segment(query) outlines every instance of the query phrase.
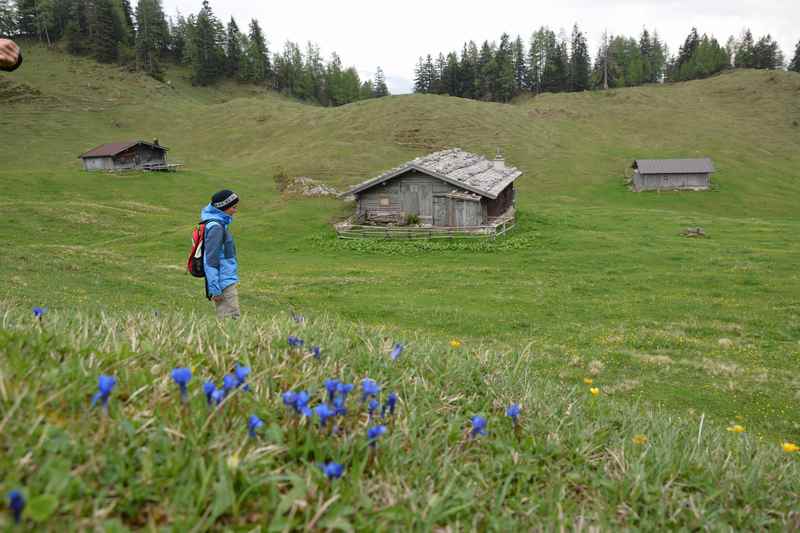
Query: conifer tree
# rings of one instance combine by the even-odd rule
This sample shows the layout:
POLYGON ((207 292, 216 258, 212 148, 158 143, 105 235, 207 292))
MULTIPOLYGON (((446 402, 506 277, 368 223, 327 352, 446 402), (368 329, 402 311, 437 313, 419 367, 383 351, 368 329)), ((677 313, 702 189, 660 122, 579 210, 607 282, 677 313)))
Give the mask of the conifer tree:
POLYGON ((135 43, 135 34, 133 12, 131 4, 129 0, 122 0, 121 2, 123 30, 124 34, 124 44, 133 46, 135 43))
POLYGON ((478 62, 478 83, 475 98, 487 101, 491 101, 494 97, 494 93, 497 79, 497 67, 494 55, 494 42, 490 45, 488 41, 484 41, 481 47, 478 62))
POLYGON ((163 80, 163 70, 161 66, 161 52, 166 48, 169 38, 167 26, 160 0, 139 0, 135 11, 136 25, 136 54, 138 68, 156 79, 163 80))
POLYGON ((92 46, 94 56, 98 61, 108 63, 116 61, 118 57, 119 46, 125 39, 124 23, 121 17, 121 13, 116 9, 111 0, 94 0, 94 15, 91 26, 92 46))
POLYGON ((243 52, 241 46, 241 34, 234 18, 231 17, 226 30, 225 75, 230 78, 239 78, 243 52))
POLYGON ((384 73, 381 67, 377 67, 375 75, 375 80, 373 90, 373 97, 378 98, 384 97, 389 95, 389 91, 386 82, 384 73))
POLYGON ((461 80, 458 57, 455 52, 450 52, 447 57, 444 77, 445 93, 452 96, 461 96, 461 80))
POLYGON ((494 59, 496 71, 493 92, 493 101, 506 102, 512 99, 515 93, 515 77, 513 47, 509 34, 503 33, 496 51, 494 59))
POLYGON ((416 93, 426 93, 426 87, 425 72, 423 58, 420 56, 414 71, 414 86, 413 91, 416 93))
POLYGON ((569 91, 582 91, 590 89, 590 72, 591 68, 588 47, 584 34, 578 28, 576 23, 573 28, 571 39, 571 53, 569 61, 569 72, 570 76, 569 91))
POLYGON ((774 69, 783 68, 784 64, 783 54, 779 47, 778 43, 771 38, 771 35, 767 34, 759 39, 753 47, 753 67, 757 69, 774 69))
POLYGON ((524 44, 520 36, 518 34, 512 46, 512 58, 514 74, 514 94, 518 95, 527 89, 527 75, 526 54, 524 44))
POLYGON ((789 71, 800 72, 800 40, 798 42, 795 49, 794 56, 788 67, 789 71))
POLYGON ((750 28, 746 29, 739 42, 736 48, 734 63, 735 68, 753 68, 755 63, 754 52, 754 40, 750 28))
POLYGON ((252 18, 250 25, 248 38, 250 46, 246 51, 250 68, 250 80, 257 82, 264 82, 270 79, 272 72, 266 39, 257 20, 252 18))

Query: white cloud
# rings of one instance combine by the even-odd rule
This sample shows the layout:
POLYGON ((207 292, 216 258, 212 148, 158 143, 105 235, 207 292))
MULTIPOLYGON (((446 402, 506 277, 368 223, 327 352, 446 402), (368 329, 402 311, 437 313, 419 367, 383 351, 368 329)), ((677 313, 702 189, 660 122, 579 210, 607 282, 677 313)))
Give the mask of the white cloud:
MULTIPOLYGON (((243 0, 212 1, 211 7, 220 19, 226 22, 233 15, 242 29, 251 18, 257 18, 268 37, 271 50, 281 50, 286 39, 302 44, 312 41, 318 44, 326 58, 335 50, 346 66, 355 66, 361 73, 372 73, 378 65, 383 68, 391 92, 396 94, 409 90, 415 64, 419 56, 461 49, 465 41, 497 40, 503 32, 522 36, 527 43, 532 32, 541 25, 547 25, 557 31, 563 28, 568 34, 575 21, 587 35, 594 52, 604 28, 611 34, 638 35, 643 27, 657 31, 675 53, 693 25, 701 32, 714 35, 723 45, 730 35, 738 36, 744 27, 750 27, 756 37, 769 33, 776 39, 789 61, 800 36, 800 8, 797 0, 646 0, 619 2, 600 0, 566 0, 557 3, 496 1, 491 3, 475 0, 408 0, 390 3, 361 0, 341 0, 337 2, 311 0, 295 3, 256 2, 243 0)), ((163 0, 164 11, 173 17, 177 8, 185 15, 199 11, 202 2, 186 0, 163 0)))

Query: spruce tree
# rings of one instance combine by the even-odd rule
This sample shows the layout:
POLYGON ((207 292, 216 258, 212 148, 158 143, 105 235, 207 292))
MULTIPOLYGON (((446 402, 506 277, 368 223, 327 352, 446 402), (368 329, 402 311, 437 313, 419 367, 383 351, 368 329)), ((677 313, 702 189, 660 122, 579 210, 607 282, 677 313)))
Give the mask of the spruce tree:
POLYGON ((754 40, 750 28, 746 29, 739 42, 736 48, 734 63, 735 68, 753 68, 755 63, 754 52, 754 40))
POLYGON ((800 40, 798 42, 795 49, 794 56, 788 67, 789 71, 800 72, 800 40))
POLYGON ((515 93, 515 77, 513 47, 509 34, 502 33, 494 58, 496 71, 493 93, 493 101, 506 102, 511 100, 515 93))
POLYGON ((389 95, 389 91, 386 82, 384 73, 381 67, 377 67, 375 76, 375 80, 373 90, 374 91, 373 95, 375 98, 379 98, 384 97, 389 95))
POLYGON ((122 0, 121 6, 123 19, 124 44, 131 46, 135 44, 135 34, 133 12, 131 4, 129 0, 122 0))
POLYGON ((414 82, 413 93, 425 93, 426 91, 425 74, 423 58, 420 56, 414 70, 414 82))
POLYGON ((91 25, 92 47, 94 56, 98 61, 108 63, 116 61, 118 57, 119 46, 126 38, 123 21, 120 12, 116 9, 111 0, 94 0, 94 15, 91 25))
POLYGON ((656 31, 654 31, 651 45, 650 64, 648 70, 649 78, 647 81, 651 83, 661 82, 665 74, 666 60, 668 55, 666 45, 661 42, 656 31))
POLYGON ((231 17, 226 30, 225 76, 234 79, 239 78, 243 54, 241 46, 241 34, 234 18, 231 17))
POLYGON ((204 0, 200 11, 197 16, 194 39, 192 44, 193 48, 192 63, 192 84, 204 86, 213 83, 224 73, 224 49, 222 45, 224 39, 222 26, 212 11, 208 0, 204 0))
POLYGON ((436 69, 431 55, 429 53, 426 57, 423 67, 424 75, 423 77, 425 85, 423 92, 429 93, 433 92, 434 84, 436 81, 436 69))
POLYGON ((445 73, 446 72, 444 83, 445 81, 445 93, 452 96, 461 96, 461 78, 460 67, 458 57, 455 52, 450 52, 447 57, 445 73))
POLYGON ((784 64, 783 54, 779 47, 778 43, 771 38, 769 34, 760 38, 754 46, 753 51, 753 67, 759 69, 774 69, 783 68, 784 64))
POLYGON ((264 82, 270 79, 272 72, 266 39, 257 20, 252 18, 249 29, 249 36, 250 46, 246 52, 251 68, 250 80, 257 82, 264 82))
POLYGON ((588 47, 585 37, 576 24, 573 28, 571 39, 571 55, 569 61, 570 85, 568 90, 575 91, 582 91, 590 89, 590 72, 591 68, 588 47))
POLYGON ((136 25, 136 47, 137 67, 158 80, 163 80, 163 70, 161 66, 161 53, 166 47, 169 40, 168 28, 161 5, 160 0, 139 0, 135 11, 136 25))
POLYGON ((518 34, 512 46, 512 57, 514 76, 514 94, 517 95, 523 93, 527 88, 527 75, 526 54, 524 44, 520 36, 518 34))
POLYGON ((495 48, 494 43, 490 44, 488 41, 484 41, 481 47, 478 63, 478 68, 479 72, 476 98, 487 101, 492 101, 495 96, 495 90, 497 82, 497 65, 495 59, 495 48))

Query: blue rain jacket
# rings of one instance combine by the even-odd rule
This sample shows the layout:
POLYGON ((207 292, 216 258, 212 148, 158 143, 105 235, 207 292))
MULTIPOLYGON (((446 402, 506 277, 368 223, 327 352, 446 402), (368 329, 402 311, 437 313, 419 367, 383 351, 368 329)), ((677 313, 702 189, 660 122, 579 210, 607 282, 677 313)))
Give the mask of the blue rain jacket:
POLYGON ((205 229, 204 264, 208 296, 219 296, 225 288, 238 282, 238 266, 234 241, 229 231, 225 231, 233 220, 231 216, 214 207, 209 203, 201 212, 200 221, 214 221, 207 224, 205 229))

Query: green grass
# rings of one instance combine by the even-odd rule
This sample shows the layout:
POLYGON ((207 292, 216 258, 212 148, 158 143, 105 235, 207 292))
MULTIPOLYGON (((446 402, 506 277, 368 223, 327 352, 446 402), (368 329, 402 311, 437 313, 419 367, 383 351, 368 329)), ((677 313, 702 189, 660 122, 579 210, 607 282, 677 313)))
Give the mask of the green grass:
MULTIPOLYGON (((45 304, 61 318, 79 312, 122 319, 129 312, 212 315, 199 282, 182 272, 192 225, 212 192, 227 186, 244 197, 233 228, 240 256, 243 310, 250 323, 261 324, 292 309, 312 318, 328 316, 346 332, 353 328, 440 349, 453 336, 495 361, 524 362, 508 380, 532 380, 556 396, 527 396, 532 401, 548 403, 590 374, 619 409, 655 409, 685 433, 700 415, 715 432, 736 421, 748 427, 747 439, 765 439, 771 454, 781 440, 800 440, 800 426, 791 412, 800 392, 800 291, 797 201, 800 190, 800 77, 796 73, 739 71, 696 82, 594 93, 547 95, 503 105, 428 95, 400 96, 327 109, 301 104, 273 94, 232 84, 213 89, 193 88, 179 69, 168 73, 171 85, 27 44, 25 67, 0 79, 2 104, 0 153, 3 209, 0 294, 14 313, 45 304), (347 243, 335 240, 329 222, 348 215, 353 207, 337 201, 280 196, 271 177, 280 169, 343 188, 426 152, 452 146, 491 155, 500 146, 509 162, 525 172, 518 182, 519 225, 509 237, 492 244, 347 243), (634 158, 711 156, 718 170, 713 191, 705 193, 629 193, 623 185, 623 170, 634 158), (187 164, 180 173, 113 175, 81 172, 77 155, 102 142, 156 137, 170 149, 170 159, 187 164), (687 239, 677 235, 688 226, 704 226, 708 239, 687 239)), ((517 394, 501 382, 490 396, 473 386, 452 394, 476 395, 478 405, 517 394)), ((532 511, 530 524, 553 524, 560 514, 532 511)), ((424 500, 441 499, 445 485, 433 485, 424 500)), ((74 350, 86 358, 94 349, 88 339, 74 350)), ((269 358, 250 361, 269 377, 269 358)), ((86 397, 96 375, 87 372, 82 386, 86 397)), ((484 486, 498 494, 502 485, 490 477, 484 486)), ((445 524, 445 517, 413 525, 445 524)), ((27 376, 25 365, 7 371, 27 376)), ((568 520, 578 515, 575 507, 564 511, 568 520)), ((607 437, 629 441, 614 429, 607 437)), ((342 367, 355 364, 342 352, 342 367)), ((11 405, 3 398, 0 419, 11 405)), ((757 527, 753 522, 722 522, 757 527)))

